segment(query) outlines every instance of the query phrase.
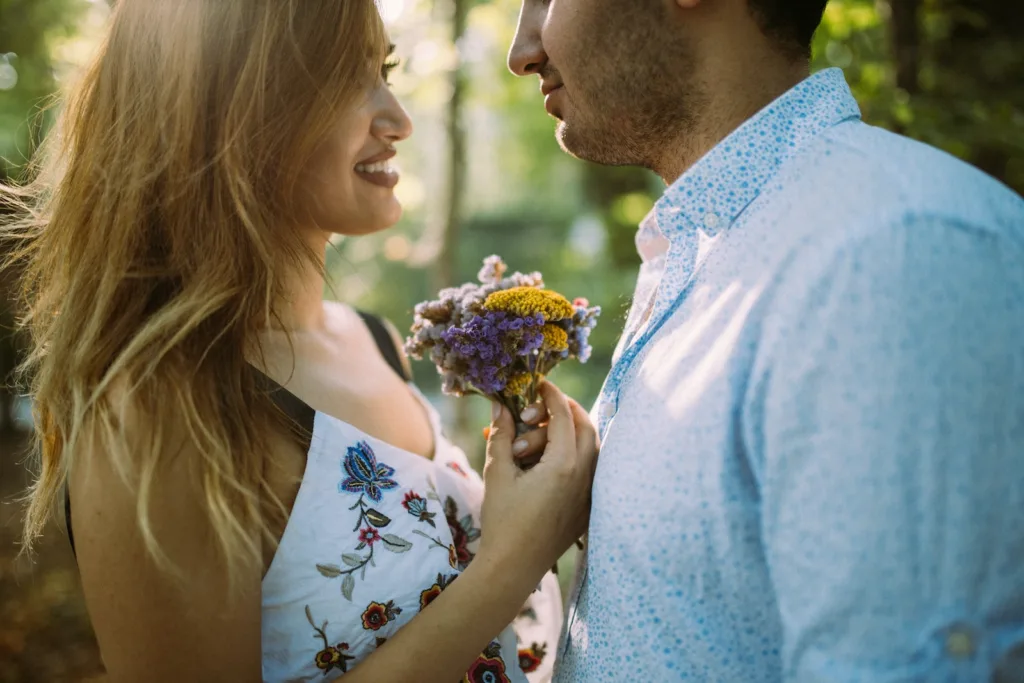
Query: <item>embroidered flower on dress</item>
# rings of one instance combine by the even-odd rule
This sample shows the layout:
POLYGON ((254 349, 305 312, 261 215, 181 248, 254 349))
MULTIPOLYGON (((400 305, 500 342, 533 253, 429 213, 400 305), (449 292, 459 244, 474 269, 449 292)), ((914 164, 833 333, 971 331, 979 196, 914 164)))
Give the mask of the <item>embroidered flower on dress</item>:
POLYGON ((420 599, 420 609, 422 610, 440 595, 457 577, 457 575, 450 575, 446 576, 438 573, 436 583, 427 589, 421 592, 420 599))
POLYGON ((418 519, 418 521, 425 522, 436 528, 436 525, 433 519, 437 514, 427 510, 427 501, 416 493, 412 491, 408 491, 405 495, 402 505, 410 514, 418 519))
POLYGON ((533 644, 528 648, 518 650, 519 665, 521 670, 525 673, 530 673, 536 671, 546 655, 546 644, 531 643, 533 644))
POLYGON ((457 504, 452 497, 448 496, 445 502, 445 515, 450 529, 458 563, 460 569, 465 569, 476 555, 469 549, 469 544, 480 538, 480 529, 474 526, 472 515, 465 515, 460 518, 457 504))
POLYGON ((450 566, 454 569, 458 569, 458 552, 455 545, 451 544, 449 547, 449 560, 450 566))
POLYGON ((379 533, 374 527, 365 527, 360 532, 358 537, 361 544, 372 545, 381 538, 379 533))
POLYGON ((375 602, 371 602, 362 615, 362 624, 364 629, 369 630, 377 631, 391 621, 398 614, 402 612, 401 608, 395 606, 393 600, 389 600, 388 602, 383 604, 375 602))
POLYGON ((451 461, 445 464, 445 466, 451 469, 459 474, 464 478, 468 478, 469 476, 465 469, 460 466, 457 462, 451 461))
POLYGON ((510 679, 506 673, 506 666, 500 655, 500 647, 497 642, 492 642, 477 659, 470 668, 463 679, 462 683, 510 683, 510 679))
POLYGON ((357 445, 349 447, 346 455, 342 462, 342 469, 349 476, 338 484, 339 492, 347 492, 364 494, 377 503, 381 501, 383 490, 392 489, 398 486, 397 482, 390 478, 396 472, 393 468, 383 463, 378 463, 372 449, 366 441, 360 441, 357 445))
POLYGON ((348 662, 356 658, 348 653, 349 647, 348 643, 339 643, 336 647, 329 646, 326 634, 326 628, 329 623, 325 620, 319 628, 315 623, 308 604, 305 608, 305 613, 310 624, 323 643, 324 647, 315 655, 314 660, 317 668, 323 671, 325 676, 332 670, 336 668, 343 673, 347 672, 348 662))

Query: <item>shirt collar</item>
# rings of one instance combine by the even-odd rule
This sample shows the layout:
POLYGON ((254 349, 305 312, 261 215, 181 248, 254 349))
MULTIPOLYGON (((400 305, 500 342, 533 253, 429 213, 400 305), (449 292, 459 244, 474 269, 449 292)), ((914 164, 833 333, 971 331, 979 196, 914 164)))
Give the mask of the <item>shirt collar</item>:
POLYGON ((804 80, 744 123, 710 151, 668 188, 651 213, 661 234, 671 242, 682 238, 696 229, 712 235, 729 227, 775 175, 780 167, 810 139, 840 122, 860 117, 860 110, 840 69, 830 68, 817 73, 804 80))

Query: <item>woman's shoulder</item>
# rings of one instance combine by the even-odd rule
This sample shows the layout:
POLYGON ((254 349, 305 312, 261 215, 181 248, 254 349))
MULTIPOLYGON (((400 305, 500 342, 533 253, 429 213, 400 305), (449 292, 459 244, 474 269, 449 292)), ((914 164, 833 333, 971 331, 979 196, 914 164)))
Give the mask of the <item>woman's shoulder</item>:
MULTIPOLYGON (((104 647, 104 658, 112 680, 138 680, 146 676, 141 667, 165 665, 181 672, 184 679, 222 671, 226 677, 242 671, 257 673, 247 659, 259 654, 258 614, 259 566, 235 570, 233 577, 211 530, 207 502, 192 465, 202 456, 188 432, 185 419, 169 411, 156 423, 144 397, 131 390, 132 383, 125 379, 114 381, 105 396, 106 414, 93 414, 83 427, 86 437, 79 444, 68 478, 74 510, 77 560, 92 623, 104 647), (168 643, 190 643, 186 663, 168 643), (167 457, 153 459, 145 457, 159 440, 167 457), (222 627, 227 630, 232 655, 224 660, 222 627)), ((254 532, 252 542, 259 543, 259 534, 254 532)))

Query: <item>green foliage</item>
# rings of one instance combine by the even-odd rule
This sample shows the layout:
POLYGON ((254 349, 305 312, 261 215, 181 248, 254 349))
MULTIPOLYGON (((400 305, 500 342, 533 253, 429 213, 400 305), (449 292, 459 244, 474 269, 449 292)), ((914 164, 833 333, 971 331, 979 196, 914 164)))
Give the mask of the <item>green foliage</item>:
POLYGON ((49 119, 39 120, 40 109, 54 93, 56 86, 54 46, 61 40, 73 35, 88 4, 85 0, 0 0, 0 55, 11 55, 9 62, 17 72, 17 83, 12 89, 0 90, 0 178, 16 174, 30 156, 44 133, 49 119))
POLYGON ((1020 192, 1024 192, 1024 56, 1024 4, 999 0, 893 0, 884 3, 865 0, 833 0, 827 9, 824 23, 815 38, 815 68, 838 66, 844 68, 867 121, 932 144, 974 164, 1020 192), (900 75, 894 55, 906 53, 911 69, 900 75))

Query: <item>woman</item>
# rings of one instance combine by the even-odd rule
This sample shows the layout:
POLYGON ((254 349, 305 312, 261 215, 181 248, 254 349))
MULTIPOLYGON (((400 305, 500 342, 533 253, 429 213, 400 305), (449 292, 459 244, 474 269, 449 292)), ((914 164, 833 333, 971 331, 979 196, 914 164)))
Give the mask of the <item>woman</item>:
POLYGON ((561 612, 556 584, 546 570, 585 528, 595 435, 581 410, 549 384, 543 390, 551 422, 530 438, 546 449, 539 465, 524 473, 512 463, 512 416, 496 412, 489 448, 486 488, 440 431, 437 416, 406 381, 395 343, 379 320, 322 300, 325 249, 331 234, 363 235, 394 225, 401 212, 394 195, 393 145, 411 134, 411 123, 386 86, 388 44, 373 0, 119 0, 101 54, 67 105, 57 141, 34 186, 4 194, 22 212, 6 233, 21 239, 15 262, 24 267, 23 290, 34 347, 30 362, 42 457, 41 474, 31 494, 25 537, 30 544, 65 491, 85 595, 111 683, 146 681, 383 681, 520 681, 548 676, 561 612))

